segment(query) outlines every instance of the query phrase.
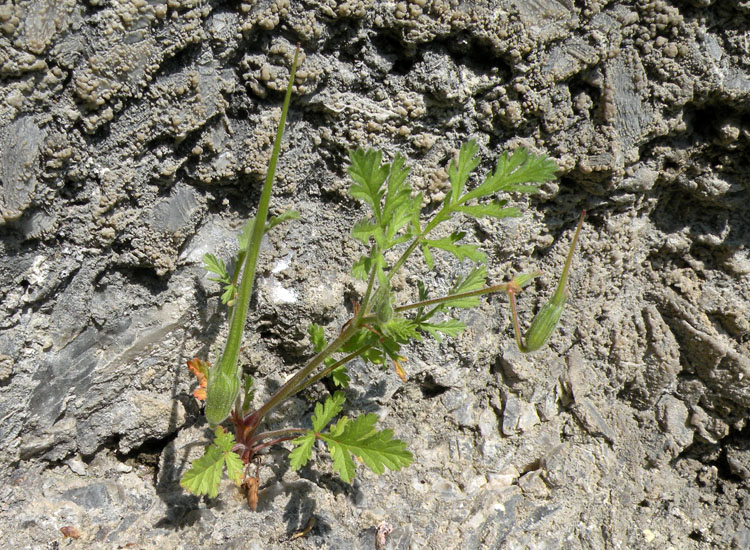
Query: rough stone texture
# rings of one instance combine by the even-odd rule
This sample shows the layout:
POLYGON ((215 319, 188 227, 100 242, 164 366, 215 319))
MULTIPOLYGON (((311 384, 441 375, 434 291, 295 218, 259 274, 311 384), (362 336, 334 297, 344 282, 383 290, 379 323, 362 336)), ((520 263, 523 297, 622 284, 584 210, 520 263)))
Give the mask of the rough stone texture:
MULTIPOLYGON (((750 408, 750 118, 750 4, 726 0, 537 1, 371 0, 251 0, 240 3, 203 0, 22 0, 0 6, 0 471, 0 533, 11 548, 373 548, 379 524, 391 525, 385 548, 597 549, 602 548, 745 549, 749 547, 750 408), (408 156, 413 186, 434 206, 445 196, 448 164, 464 139, 475 137, 485 159, 521 145, 553 156, 561 167, 559 178, 526 203, 523 218, 462 226, 484 244, 494 277, 538 267, 546 274, 520 301, 524 322, 553 286, 580 210, 588 209, 562 325, 547 348, 526 357, 513 350, 505 301, 495 298, 463 316, 470 329, 451 342, 421 344, 407 350, 407 380, 355 363, 347 406, 377 414, 416 454, 410 469, 377 477, 361 469, 352 487, 337 480, 325 459, 292 473, 280 446, 263 458, 258 512, 251 513, 242 495, 227 482, 217 500, 198 500, 179 489, 178 480, 207 437, 184 362, 195 356, 213 359, 226 334, 225 311, 200 265, 206 251, 229 259, 236 248, 234 236, 256 205, 296 41, 303 49, 272 208, 300 210, 301 219, 275 229, 265 240, 242 359, 259 380, 258 399, 268 395, 311 353, 305 327, 312 320, 335 332, 348 317, 348 299, 358 288, 347 272, 361 250, 347 235, 360 210, 346 196, 346 151, 356 146, 374 147, 408 156), (304 536, 288 542, 312 517, 316 525, 304 536), (75 527, 81 538, 63 539, 62 527, 75 527)), ((270 421, 279 427, 305 419, 327 391, 322 385, 289 402, 270 421)), ((462 267, 446 263, 438 276, 415 269, 397 282, 405 297, 418 277, 443 288, 462 267)))

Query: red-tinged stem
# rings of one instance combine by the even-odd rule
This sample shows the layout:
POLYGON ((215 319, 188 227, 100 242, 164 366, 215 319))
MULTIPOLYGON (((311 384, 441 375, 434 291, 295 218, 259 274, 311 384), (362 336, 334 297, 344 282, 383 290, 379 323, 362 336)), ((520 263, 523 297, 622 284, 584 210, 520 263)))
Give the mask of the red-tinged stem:
POLYGON ((256 449, 255 444, 265 439, 270 438, 274 438, 280 436, 285 436, 291 434, 302 434, 307 432, 307 430, 300 428, 288 428, 282 429, 269 431, 258 434, 249 439, 247 445, 252 447, 256 449))
POLYGON ((265 443, 261 445, 256 446, 252 448, 254 454, 255 454, 262 449, 273 445, 281 442, 296 439, 297 436, 285 436, 287 437, 282 437, 265 443))

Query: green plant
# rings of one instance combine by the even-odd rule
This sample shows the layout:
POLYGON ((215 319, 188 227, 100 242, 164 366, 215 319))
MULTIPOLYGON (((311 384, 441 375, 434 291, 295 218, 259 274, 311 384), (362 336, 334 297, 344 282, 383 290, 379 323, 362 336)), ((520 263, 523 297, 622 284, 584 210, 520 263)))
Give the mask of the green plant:
MULTIPOLYGON (((455 215, 502 218, 521 215, 519 208, 507 206, 507 200, 495 198, 499 192, 536 193, 537 184, 551 179, 557 167, 553 161, 521 149, 500 156, 495 169, 473 188, 469 180, 479 164, 478 147, 472 140, 464 144, 449 168, 450 191, 436 212, 429 217, 421 208, 421 194, 414 195, 407 181, 409 171, 402 156, 396 155, 392 162, 384 162, 380 151, 358 149, 350 153, 350 194, 368 207, 371 213, 356 224, 351 235, 368 249, 353 266, 352 276, 366 281, 366 288, 351 317, 331 341, 326 340, 324 328, 314 324, 308 329, 316 355, 257 409, 252 410, 252 378, 244 376, 237 362, 262 234, 271 226, 293 215, 266 222, 274 174, 296 68, 296 54, 257 215, 240 236, 241 250, 231 277, 222 261, 208 254, 204 259, 207 268, 224 286, 223 301, 230 306, 230 331, 224 351, 215 368, 196 358, 188 364, 202 384, 195 396, 206 399, 205 414, 217 437, 181 480, 182 487, 195 494, 215 497, 224 467, 235 483, 241 483, 243 466, 249 466, 265 447, 289 440, 294 448, 289 456, 293 471, 310 461, 316 439, 327 445, 335 472, 348 483, 355 476, 355 456, 377 474, 409 465, 414 458, 402 441, 393 438, 391 430, 376 431, 373 413, 352 418, 340 415, 344 408, 344 391, 338 391, 314 408, 312 427, 259 431, 265 417, 280 403, 329 375, 338 387, 346 387, 349 381, 345 365, 356 358, 385 367, 392 362, 398 375, 404 378, 402 348, 412 341, 428 337, 439 339, 461 333, 465 324, 449 315, 455 309, 477 307, 481 295, 502 292, 509 294, 517 343, 523 353, 537 349, 547 341, 559 320, 566 297, 565 285, 582 221, 582 215, 558 286, 550 302, 541 308, 523 342, 518 325, 515 296, 540 273, 520 274, 507 283, 487 285, 486 258, 477 245, 464 242, 464 232, 436 235, 436 229, 455 215), (458 279, 444 296, 429 298, 426 286, 418 282, 418 301, 397 306, 391 284, 394 276, 417 250, 430 270, 435 267, 434 252, 447 253, 474 265, 465 276, 458 279), (235 436, 218 426, 229 417, 235 436), (242 278, 237 286, 241 264, 242 278)), ((257 475, 246 486, 257 487, 257 475)))

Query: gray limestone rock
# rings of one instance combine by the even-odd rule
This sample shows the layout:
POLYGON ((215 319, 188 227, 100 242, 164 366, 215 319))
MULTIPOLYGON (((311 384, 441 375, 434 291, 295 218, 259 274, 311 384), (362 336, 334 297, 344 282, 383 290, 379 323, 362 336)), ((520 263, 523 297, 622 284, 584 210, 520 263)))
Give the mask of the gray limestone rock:
MULTIPOLYGON (((281 0, 130 2, 22 0, 0 6, 0 460, 0 530, 8 547, 280 548, 373 548, 379 524, 392 525, 385 548, 677 548, 689 550, 747 548, 748 455, 747 409, 750 404, 750 221, 747 158, 750 147, 747 1, 609 1, 281 0), (229 261, 237 250, 236 235, 256 208, 296 42, 302 50, 271 210, 298 209, 301 219, 277 227, 265 237, 240 361, 256 379, 259 404, 312 355, 306 326, 315 321, 335 338, 365 287, 349 271, 364 249, 348 235, 362 211, 347 195, 346 150, 370 146, 407 157, 411 182, 429 211, 439 208, 449 189, 449 162, 469 137, 477 141, 486 173, 499 153, 522 146, 556 159, 559 177, 530 198, 510 196, 522 217, 453 224, 486 252, 492 282, 538 269, 544 273, 517 298, 523 328, 553 291, 579 211, 589 210, 572 270, 566 311, 548 346, 528 356, 515 351, 506 296, 483 298, 478 308, 457 314, 468 328, 457 338, 403 346, 405 381, 386 369, 352 363, 347 413, 372 412, 415 453, 412 467, 378 477, 360 466, 352 486, 337 479, 322 447, 298 473, 288 469, 288 442, 273 446, 262 458, 258 512, 249 512, 246 495, 226 480, 217 499, 195 499, 178 482, 208 440, 186 361, 196 356, 214 362, 227 334, 227 311, 200 264, 207 252, 229 261), (80 539, 65 539, 61 528, 75 527, 80 539), (313 528, 291 541, 312 520, 313 528)), ((398 301, 412 301, 419 279, 432 291, 447 290, 469 267, 436 255, 436 271, 410 263, 394 283, 398 301)), ((321 382, 273 413, 273 428, 307 425, 315 404, 334 388, 321 382)))

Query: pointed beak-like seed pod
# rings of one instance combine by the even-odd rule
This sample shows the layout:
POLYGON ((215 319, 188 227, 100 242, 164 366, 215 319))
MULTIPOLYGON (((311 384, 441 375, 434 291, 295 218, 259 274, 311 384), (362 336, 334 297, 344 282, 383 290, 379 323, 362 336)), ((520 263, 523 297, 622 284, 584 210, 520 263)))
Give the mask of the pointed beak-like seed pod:
POLYGON ((514 327, 516 334, 517 344, 520 351, 527 353, 535 351, 542 347, 552 335, 561 317, 567 298, 566 285, 574 253, 585 214, 585 210, 580 217, 560 279, 553 295, 548 302, 544 304, 534 318, 526 334, 525 343, 521 340, 516 311, 515 298, 511 293, 511 304, 514 327))

